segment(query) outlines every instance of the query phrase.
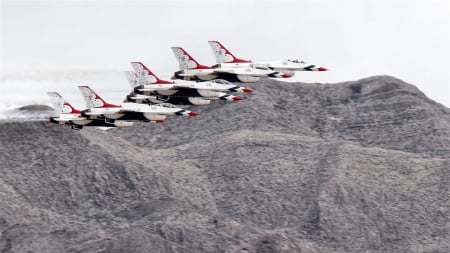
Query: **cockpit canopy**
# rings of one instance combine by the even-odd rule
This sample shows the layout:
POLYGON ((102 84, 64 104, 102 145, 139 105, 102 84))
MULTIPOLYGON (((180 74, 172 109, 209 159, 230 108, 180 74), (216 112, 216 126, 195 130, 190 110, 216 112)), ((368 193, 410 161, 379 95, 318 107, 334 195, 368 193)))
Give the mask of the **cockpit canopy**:
POLYGON ((270 68, 264 65, 256 64, 251 64, 250 66, 253 68, 261 70, 270 70, 270 68))
POLYGON ((296 63, 306 64, 306 62, 302 61, 304 60, 300 61, 297 59, 295 60, 291 60, 289 59, 286 61, 296 63))

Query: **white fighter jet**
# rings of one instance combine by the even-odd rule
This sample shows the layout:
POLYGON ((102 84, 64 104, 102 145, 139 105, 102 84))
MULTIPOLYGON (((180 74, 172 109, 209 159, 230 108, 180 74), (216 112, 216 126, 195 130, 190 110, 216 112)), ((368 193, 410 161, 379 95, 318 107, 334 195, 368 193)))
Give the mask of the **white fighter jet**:
POLYGON ((85 126, 108 127, 129 127, 133 125, 133 122, 120 120, 113 120, 108 123, 103 120, 97 119, 88 119, 87 117, 83 116, 83 112, 75 108, 68 102, 57 92, 48 92, 48 94, 54 107, 56 116, 49 117, 50 122, 61 125, 71 125, 72 129, 76 130, 80 130, 85 126))
POLYGON ((106 122, 117 119, 128 120, 153 121, 158 123, 164 121, 168 115, 195 116, 199 115, 195 112, 182 109, 170 104, 159 105, 155 105, 131 103, 124 103, 117 105, 108 103, 90 88, 87 86, 78 86, 86 103, 87 110, 83 113, 90 118, 104 118, 106 122))
POLYGON ((134 92, 127 97, 128 101, 140 103, 144 102, 157 103, 162 103, 183 104, 204 105, 209 104, 211 100, 237 101, 242 98, 225 92, 248 93, 252 92, 251 88, 237 86, 225 80, 218 79, 201 82, 178 80, 176 82, 163 80, 158 77, 141 62, 131 62, 134 72, 126 72, 127 78, 134 92))
POLYGON ((245 66, 222 66, 221 64, 217 64, 211 67, 200 64, 181 47, 171 47, 179 64, 180 70, 174 73, 173 79, 177 79, 199 81, 206 81, 216 79, 223 79, 232 82, 255 82, 267 77, 282 78, 292 77, 292 75, 272 70, 266 66, 255 64, 249 64, 245 66))
POLYGON ((216 58, 217 63, 224 67, 236 67, 249 66, 253 64, 261 65, 267 67, 272 70, 282 72, 294 74, 294 71, 327 71, 327 69, 323 67, 319 67, 315 65, 307 63, 303 61, 293 60, 282 60, 266 62, 252 62, 251 60, 247 60, 235 57, 233 54, 218 41, 208 41, 209 44, 216 58))

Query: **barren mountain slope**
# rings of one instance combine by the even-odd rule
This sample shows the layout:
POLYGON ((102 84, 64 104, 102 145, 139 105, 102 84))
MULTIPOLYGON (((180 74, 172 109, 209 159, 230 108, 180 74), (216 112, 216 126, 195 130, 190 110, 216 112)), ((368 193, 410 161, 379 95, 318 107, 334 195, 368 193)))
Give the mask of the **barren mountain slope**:
POLYGON ((270 81, 252 85, 256 92, 240 103, 217 103, 197 109, 202 115, 193 119, 171 117, 165 124, 139 124, 131 128, 104 131, 89 127, 79 131, 45 122, 21 122, 1 123, 0 138, 0 249, 4 252, 406 252, 448 252, 450 248, 450 114, 448 109, 429 100, 413 86, 391 77, 381 76, 340 84, 293 84, 270 81))
POLYGON ((405 151, 427 156, 450 157, 450 109, 443 106, 429 99, 414 86, 390 76, 377 76, 351 82, 332 84, 317 84, 289 83, 267 80, 261 83, 251 84, 255 91, 237 103, 227 103, 220 100, 209 106, 191 108, 201 113, 199 117, 194 119, 170 119, 170 124, 156 126, 145 124, 140 131, 146 131, 144 136, 138 131, 130 131, 121 128, 116 132, 134 144, 151 148, 169 147, 200 139, 213 140, 217 134, 245 129, 285 133, 348 140, 363 146, 384 148, 405 151))

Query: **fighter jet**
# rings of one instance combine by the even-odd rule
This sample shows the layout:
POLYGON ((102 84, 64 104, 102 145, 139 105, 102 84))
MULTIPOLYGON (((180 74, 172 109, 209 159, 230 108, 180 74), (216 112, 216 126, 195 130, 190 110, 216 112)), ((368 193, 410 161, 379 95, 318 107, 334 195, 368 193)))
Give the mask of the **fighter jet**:
POLYGON ((90 118, 104 118, 106 122, 117 119, 128 120, 163 122, 168 115, 196 116, 199 115, 195 112, 182 109, 170 104, 157 105, 130 103, 124 103, 117 105, 108 103, 90 88, 87 86, 78 86, 86 103, 87 110, 83 113, 90 118))
POLYGON ((49 117, 50 122, 61 125, 71 125, 72 129, 76 130, 80 130, 85 126, 108 127, 129 127, 133 125, 133 122, 126 121, 120 120, 112 120, 108 123, 103 120, 97 119, 89 119, 82 115, 82 111, 76 109, 68 102, 57 92, 47 92, 50 98, 54 107, 56 116, 49 117))
POLYGON ((211 67, 200 64, 181 47, 171 47, 179 64, 180 70, 174 73, 173 79, 177 79, 199 81, 207 81, 215 79, 223 79, 232 82, 255 82, 267 77, 282 78, 292 77, 291 75, 269 69, 267 66, 255 64, 249 64, 245 66, 222 66, 221 64, 217 64, 211 67))
POLYGON ((211 100, 215 100, 236 101, 241 100, 241 97, 225 93, 225 92, 248 93, 253 91, 250 88, 237 86, 225 80, 217 79, 209 81, 201 82, 178 80, 176 82, 163 80, 158 77, 141 62, 131 62, 134 72, 126 72, 127 78, 134 92, 127 97, 127 101, 131 101, 139 103, 164 103, 183 104, 204 105, 209 104, 211 100))
POLYGON ((236 67, 249 66, 253 64, 261 65, 267 67, 272 70, 282 72, 294 74, 294 71, 327 71, 327 69, 323 67, 319 67, 315 65, 306 63, 307 62, 296 60, 282 60, 266 62, 257 62, 255 63, 250 60, 241 59, 236 57, 226 48, 218 41, 208 41, 209 44, 216 58, 216 62, 222 66, 228 68, 232 67, 236 67))

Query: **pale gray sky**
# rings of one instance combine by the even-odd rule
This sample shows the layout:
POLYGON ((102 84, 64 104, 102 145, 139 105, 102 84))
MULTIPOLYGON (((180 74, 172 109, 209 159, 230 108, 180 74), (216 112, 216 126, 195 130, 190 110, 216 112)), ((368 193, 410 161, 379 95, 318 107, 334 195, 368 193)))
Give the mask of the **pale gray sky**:
MULTIPOLYGON (((162 77, 167 77, 178 68, 170 46, 182 46, 203 64, 212 65, 215 61, 207 40, 219 40, 238 57, 259 61, 285 59, 300 59, 329 68, 330 72, 314 73, 297 73, 295 80, 309 82, 325 82, 329 83, 354 80, 374 75, 392 75, 417 86, 431 98, 450 108, 450 9, 448 0, 341 0, 253 1, 247 0, 225 1, 215 0, 193 1, 124 1, 35 1, 1 0, 1 51, 2 93, 6 92, 9 84, 14 72, 25 70, 21 75, 40 72, 39 77, 45 79, 45 71, 82 69, 131 70, 130 61, 142 61, 162 77)), ((48 75, 47 85, 59 81, 48 75)), ((123 89, 128 87, 123 77, 123 89)))

